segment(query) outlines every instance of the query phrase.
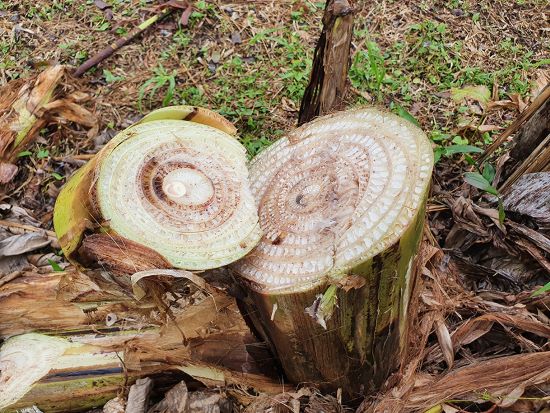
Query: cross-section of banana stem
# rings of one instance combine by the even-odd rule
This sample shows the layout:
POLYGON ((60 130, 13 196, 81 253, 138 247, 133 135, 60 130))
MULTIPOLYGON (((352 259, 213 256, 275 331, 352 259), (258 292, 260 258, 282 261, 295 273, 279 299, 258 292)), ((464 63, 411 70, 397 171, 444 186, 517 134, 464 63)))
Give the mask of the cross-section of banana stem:
POLYGON ((130 274, 147 269, 176 267, 193 270, 201 270, 218 267, 232 262, 244 255, 254 247, 260 236, 257 214, 254 200, 249 190, 245 148, 235 139, 236 131, 233 125, 218 114, 205 109, 185 106, 160 109, 148 115, 139 123, 118 134, 87 164, 74 174, 59 194, 54 213, 54 226, 64 253, 72 261, 87 265, 99 264, 116 274, 130 274))
POLYGON ((259 205, 260 224, 264 234, 258 246, 246 257, 232 266, 249 293, 242 308, 255 329, 272 347, 289 379, 296 383, 312 383, 328 390, 342 388, 349 398, 376 390, 397 367, 404 342, 408 300, 415 254, 422 233, 424 210, 433 162, 431 145, 421 129, 394 115, 374 109, 360 109, 323 117, 303 126, 277 142, 256 157, 251 164, 252 191, 259 205))

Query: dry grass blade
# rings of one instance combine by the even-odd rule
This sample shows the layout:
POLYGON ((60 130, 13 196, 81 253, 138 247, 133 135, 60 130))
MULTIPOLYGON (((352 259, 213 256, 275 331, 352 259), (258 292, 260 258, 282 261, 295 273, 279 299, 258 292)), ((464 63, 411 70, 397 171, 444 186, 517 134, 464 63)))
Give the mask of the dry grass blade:
POLYGON ((454 360, 454 356, 453 345, 451 337, 448 329, 442 317, 438 317, 435 321, 435 330, 441 351, 442 351, 445 361, 449 368, 452 368, 454 360))

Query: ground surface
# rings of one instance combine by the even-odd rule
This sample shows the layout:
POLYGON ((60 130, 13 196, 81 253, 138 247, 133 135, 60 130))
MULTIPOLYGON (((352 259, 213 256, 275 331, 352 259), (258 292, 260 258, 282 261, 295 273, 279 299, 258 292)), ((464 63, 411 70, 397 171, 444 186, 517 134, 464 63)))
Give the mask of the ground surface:
MULTIPOLYGON (((236 123, 243 142, 252 156, 295 124, 300 100, 309 76, 312 53, 319 31, 324 1, 261 1, 252 2, 196 1, 187 29, 178 23, 179 16, 172 16, 85 75, 81 88, 93 96, 92 105, 101 122, 100 136, 92 140, 68 130, 43 131, 43 138, 20 159, 30 173, 37 169, 45 170, 47 179, 37 194, 26 194, 26 199, 42 198, 39 203, 51 206, 55 189, 74 168, 61 163, 60 157, 96 152, 106 140, 150 110, 166 104, 186 104, 207 106, 218 111, 236 123)), ((550 44, 547 4, 545 0, 489 1, 442 1, 398 2, 377 0, 373 2, 355 2, 359 11, 355 30, 353 63, 350 74, 352 86, 348 99, 350 106, 370 103, 407 111, 416 118, 438 146, 453 148, 439 151, 443 155, 466 150, 461 146, 470 143, 481 146, 491 142, 493 136, 516 116, 548 68, 550 44), (470 99, 454 100, 450 90, 470 85, 485 87, 486 100, 509 101, 495 107, 470 99)), ((59 62, 76 66, 157 11, 158 1, 107 1, 111 7, 102 11, 92 0, 4 1, 0 2, 0 83, 39 73, 45 64, 59 62)), ((16 189, 23 196, 24 186, 16 189)))
MULTIPOLYGON (((355 32, 350 105, 372 103, 395 107, 399 105, 414 115, 438 144, 488 143, 498 127, 503 127, 515 116, 514 109, 529 98, 533 83, 548 66, 550 45, 546 1, 442 1, 400 2, 378 0, 364 5, 362 1, 355 2, 359 11, 355 32), (517 104, 482 115, 479 106, 453 101, 449 91, 467 85, 485 85, 496 100, 511 99, 517 104)), ((162 105, 183 103, 214 108, 235 122, 250 153, 255 153, 295 123, 297 108, 309 75, 311 56, 318 33, 324 2, 302 1, 261 1, 251 2, 197 1, 188 28, 180 27, 174 15, 85 76, 104 128, 111 132, 121 130, 142 113, 162 105)), ((118 38, 155 11, 156 1, 107 1, 113 7, 103 12, 91 1, 58 0, 54 1, 5 1, 0 1, 0 82, 37 73, 46 61, 75 65, 118 38)), ((91 142, 74 142, 67 147, 47 145, 51 156, 58 156, 75 150, 96 150, 91 142)))

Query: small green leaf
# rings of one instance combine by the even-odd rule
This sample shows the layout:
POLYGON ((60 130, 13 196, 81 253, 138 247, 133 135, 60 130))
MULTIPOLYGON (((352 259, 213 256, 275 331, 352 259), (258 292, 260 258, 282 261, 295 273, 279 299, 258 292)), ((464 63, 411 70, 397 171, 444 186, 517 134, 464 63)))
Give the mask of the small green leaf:
POLYGON ((460 136, 454 136, 452 140, 453 145, 454 144, 461 145, 468 145, 469 142, 467 138, 464 138, 460 136))
POLYGON ((498 191, 480 174, 476 172, 467 172, 464 174, 464 178, 467 183, 481 190, 496 196, 498 195, 498 191))
POLYGON ((58 173, 57 172, 53 172, 52 174, 51 172, 52 177, 53 177, 57 180, 59 181, 64 179, 64 177, 58 173))
POLYGON ((41 159, 45 158, 49 156, 49 151, 46 149, 41 149, 36 153, 37 158, 41 159))
POLYGON ((466 86, 462 88, 451 88, 450 92, 452 98, 455 102, 459 103, 468 98, 478 102, 483 106, 487 104, 491 97, 491 92, 487 87, 483 85, 477 86, 466 86))
POLYGON ((394 103, 397 114, 401 117, 407 120, 417 126, 420 127, 419 121, 404 108, 400 105, 396 103, 394 103))
POLYGON ((438 163, 438 162, 445 153, 445 148, 441 146, 437 146, 434 151, 434 163, 438 163))
POLYGON ((108 22, 104 22, 96 29, 99 31, 105 31, 110 28, 110 23, 108 22))
POLYGON ((48 262, 51 266, 53 270, 53 271, 58 272, 62 272, 63 270, 60 265, 56 262, 50 259, 48 259, 48 262))
POLYGON ((103 70, 103 75, 107 83, 113 83, 124 79, 124 77, 120 76, 115 76, 113 73, 106 69, 103 70))
POLYGON ((488 145, 493 143, 493 140, 489 132, 485 132, 482 134, 483 142, 488 145))
POLYGON ((450 138, 450 134, 446 134, 441 131, 437 130, 433 130, 431 133, 430 137, 432 141, 436 142, 440 142, 446 140, 450 138))
POLYGON ((19 152, 17 155, 18 158, 22 157, 26 157, 32 155, 32 152, 27 150, 25 151, 19 152))
POLYGON ((499 221, 502 226, 504 223, 505 217, 505 213, 503 203, 501 198, 499 196, 498 203, 498 207, 499 221))
POLYGON ((495 169, 491 164, 487 163, 485 163, 483 167, 483 172, 482 174, 485 179, 490 183, 492 184, 493 181, 496 173, 495 169))
POLYGON ((460 153, 482 153, 484 149, 470 145, 452 145, 445 147, 445 156, 449 156, 460 153))
POLYGON ((475 165, 476 161, 469 155, 468 154, 464 154, 464 158, 469 165, 475 165))
POLYGON ((78 51, 77 53, 76 51, 75 58, 77 60, 83 60, 87 58, 88 54, 86 51, 78 51))
POLYGON ((549 282, 542 287, 534 292, 531 296, 534 297, 541 295, 549 291, 550 291, 550 282, 549 282))

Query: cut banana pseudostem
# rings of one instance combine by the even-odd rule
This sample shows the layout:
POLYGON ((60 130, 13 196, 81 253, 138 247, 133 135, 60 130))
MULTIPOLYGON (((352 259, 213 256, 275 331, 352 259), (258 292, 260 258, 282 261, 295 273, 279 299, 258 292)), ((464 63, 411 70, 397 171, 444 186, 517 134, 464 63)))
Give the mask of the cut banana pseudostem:
POLYGON ((256 157, 250 167, 251 189, 259 205, 260 224, 264 235, 258 245, 248 256, 234 264, 233 268, 250 292, 249 301, 252 322, 277 353, 288 376, 292 381, 321 383, 334 390, 340 386, 351 393, 372 389, 383 381, 398 359, 408 300, 411 267, 421 234, 424 210, 433 164, 433 154, 429 140, 420 129, 395 115, 370 108, 338 113, 316 119, 276 142, 256 157))
POLYGON ((119 133, 87 164, 74 174, 62 190, 57 200, 54 213, 54 226, 64 253, 69 260, 85 264, 98 262, 112 271, 126 274, 148 269, 173 267, 191 270, 204 270, 228 264, 242 257, 255 246, 261 236, 255 203, 249 188, 245 148, 236 140, 236 128, 221 116, 206 109, 186 106, 162 108, 147 115, 137 124, 119 133))

